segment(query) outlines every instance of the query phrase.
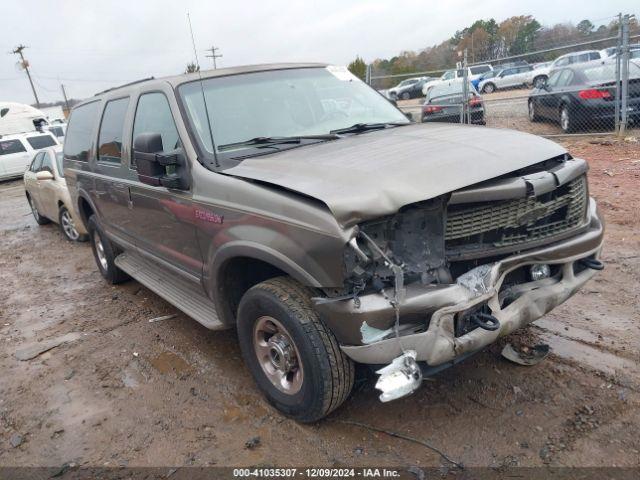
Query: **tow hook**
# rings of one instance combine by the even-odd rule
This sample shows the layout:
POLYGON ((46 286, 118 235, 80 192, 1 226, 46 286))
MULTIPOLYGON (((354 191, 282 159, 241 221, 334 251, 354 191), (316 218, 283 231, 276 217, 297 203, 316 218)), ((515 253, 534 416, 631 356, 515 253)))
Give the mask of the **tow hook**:
POLYGON ((380 376, 375 387, 383 393, 379 396, 380 401, 387 402, 409 395, 419 388, 422 382, 422 372, 416 360, 417 353, 412 350, 408 350, 402 355, 396 358, 388 365, 375 372, 380 376))
POLYGON ((600 271, 604 269, 604 264, 600 261, 596 259, 592 258, 584 258, 579 260, 579 263, 584 266, 591 269, 595 270, 600 271))
POLYGON ((500 323, 498 319, 492 315, 482 312, 476 312, 470 316, 470 320, 472 323, 485 330, 492 331, 498 330, 500 327, 500 323))

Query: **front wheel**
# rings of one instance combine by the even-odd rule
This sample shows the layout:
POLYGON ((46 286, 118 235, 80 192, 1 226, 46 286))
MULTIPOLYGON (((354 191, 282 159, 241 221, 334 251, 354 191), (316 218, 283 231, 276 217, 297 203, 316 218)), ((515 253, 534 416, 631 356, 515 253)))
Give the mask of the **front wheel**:
POLYGON ((354 379, 354 364, 341 350, 335 337, 314 311, 311 298, 316 295, 312 289, 303 286, 288 277, 277 277, 258 284, 245 293, 239 305, 237 327, 239 342, 243 358, 255 381, 266 398, 276 409, 300 422, 311 422, 319 420, 341 405, 351 392, 354 379))
POLYGON ((561 129, 565 133, 573 133, 576 129, 574 118, 570 111, 569 107, 567 105, 563 105, 560 110, 560 117, 559 121, 561 129))
POLYGON ((493 93, 495 90, 496 89, 494 84, 490 83, 488 83, 484 85, 483 90, 484 93, 493 93))

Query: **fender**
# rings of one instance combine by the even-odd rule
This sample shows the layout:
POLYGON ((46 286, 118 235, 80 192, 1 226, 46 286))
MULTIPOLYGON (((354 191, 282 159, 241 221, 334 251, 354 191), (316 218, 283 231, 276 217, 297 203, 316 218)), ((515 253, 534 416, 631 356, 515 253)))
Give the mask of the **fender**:
POLYGON ((203 284, 208 296, 214 300, 220 318, 224 323, 233 324, 233 319, 231 314, 220 300, 222 296, 219 291, 220 278, 225 264, 232 259, 240 257, 256 259, 274 266, 304 285, 320 288, 322 285, 317 279, 282 253, 267 246, 249 241, 240 240, 230 242, 222 246, 216 253, 204 274, 203 284))
POLYGON ((88 225, 88 218, 85 218, 85 213, 81 206, 81 199, 87 202, 94 213, 98 214, 98 210, 87 191, 81 188, 77 190, 77 194, 76 207, 79 214, 81 218, 85 225, 88 225))

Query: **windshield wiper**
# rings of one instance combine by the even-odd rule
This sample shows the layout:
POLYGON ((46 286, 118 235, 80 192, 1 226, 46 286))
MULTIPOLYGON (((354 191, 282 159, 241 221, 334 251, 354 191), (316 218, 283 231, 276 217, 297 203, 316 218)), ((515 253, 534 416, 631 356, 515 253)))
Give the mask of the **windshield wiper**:
POLYGON ((338 129, 331 130, 330 133, 335 134, 351 133, 355 133, 367 131, 372 130, 383 129, 389 127, 402 126, 411 124, 409 122, 388 122, 384 123, 357 123, 349 127, 338 129))
POLYGON ((297 144, 301 143, 305 140, 333 140, 341 138, 332 132, 332 134, 291 136, 287 137, 286 136, 280 137, 256 137, 246 140, 217 146, 219 150, 227 150, 239 147, 252 146, 265 147, 282 144, 297 144))

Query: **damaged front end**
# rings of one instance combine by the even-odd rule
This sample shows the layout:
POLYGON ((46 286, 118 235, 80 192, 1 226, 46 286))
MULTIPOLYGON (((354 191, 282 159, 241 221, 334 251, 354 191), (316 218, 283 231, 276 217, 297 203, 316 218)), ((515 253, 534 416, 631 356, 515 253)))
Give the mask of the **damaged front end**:
POLYGON ((394 215, 359 225, 345 249, 345 286, 343 291, 317 300, 316 309, 337 337, 344 352, 354 360, 362 363, 387 366, 378 370, 380 377, 377 387, 382 391, 381 400, 386 401, 412 392, 418 380, 413 365, 419 361, 426 370, 454 363, 505 335, 539 318, 574 294, 602 265, 598 259, 603 237, 603 225, 593 200, 589 201, 584 161, 561 157, 544 162, 496 179, 404 208, 394 215))

